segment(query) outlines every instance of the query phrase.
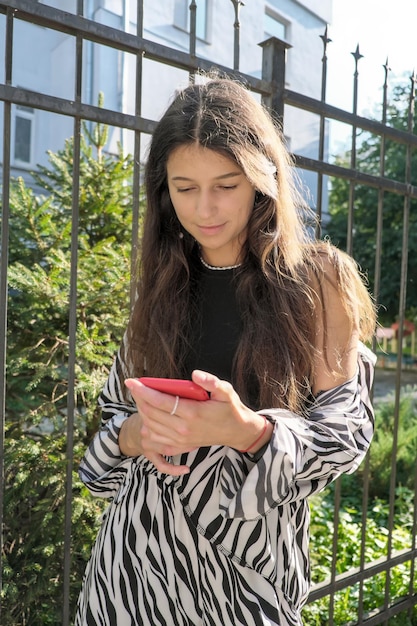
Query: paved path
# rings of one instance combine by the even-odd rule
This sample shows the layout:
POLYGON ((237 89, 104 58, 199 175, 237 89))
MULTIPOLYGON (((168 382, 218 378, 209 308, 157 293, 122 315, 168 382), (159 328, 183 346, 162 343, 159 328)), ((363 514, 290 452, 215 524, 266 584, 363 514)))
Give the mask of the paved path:
MULTIPOLYGON (((394 393, 396 382, 396 369, 383 369, 377 368, 375 372, 374 395, 375 400, 379 400, 394 393)), ((415 370, 403 370, 401 374, 401 387, 402 389, 407 386, 414 386, 416 397, 417 395, 417 369, 415 370)))

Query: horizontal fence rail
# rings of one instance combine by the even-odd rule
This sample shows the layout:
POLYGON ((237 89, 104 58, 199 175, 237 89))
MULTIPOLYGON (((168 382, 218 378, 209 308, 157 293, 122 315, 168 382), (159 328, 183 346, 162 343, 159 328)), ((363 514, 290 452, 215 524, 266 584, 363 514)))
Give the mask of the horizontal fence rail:
MULTIPOLYGON (((79 302, 77 293, 80 160, 80 144, 81 126, 85 121, 132 131, 134 135, 132 267, 136 265, 137 245, 136 236, 139 220, 139 188, 141 176, 141 154, 143 135, 151 135, 157 122, 141 115, 143 101, 148 94, 142 92, 142 63, 144 59, 187 72, 191 80, 198 71, 210 72, 214 66, 221 72, 237 77, 250 87, 279 118, 285 131, 286 107, 314 114, 320 122, 319 157, 315 159, 298 154, 293 154, 296 167, 317 173, 317 213, 322 218, 322 200, 326 193, 327 177, 349 181, 349 231, 347 235, 347 249, 351 254, 354 243, 354 221, 355 189, 362 185, 378 191, 378 227, 375 244, 375 295, 378 300, 381 281, 382 229, 384 210, 384 194, 393 193, 403 200, 403 232, 401 282, 398 299, 398 350, 395 374, 395 409, 393 417, 392 465, 388 530, 392 536, 394 525, 396 471, 402 374, 404 327, 406 309, 409 221, 412 201, 417 199, 417 185, 411 174, 411 158, 417 148, 417 137, 413 132, 414 95, 410 95, 410 117, 408 130, 399 130, 386 124, 387 102, 383 108, 383 118, 381 122, 356 114, 357 100, 355 94, 352 113, 327 104, 325 100, 326 88, 327 30, 323 39, 325 53, 323 59, 322 98, 318 100, 288 89, 285 80, 286 57, 289 45, 273 37, 261 44, 263 52, 263 70, 261 79, 239 71, 239 20, 244 10, 243 3, 233 2, 235 15, 233 59, 232 67, 215 63, 196 54, 196 13, 199 4, 191 1, 190 44, 189 53, 143 38, 143 22, 144 2, 137 0, 136 35, 85 18, 83 2, 78 1, 76 13, 71 13, 31 0, 0 0, 0 16, 4 16, 6 37, 4 42, 5 60, 4 82, 0 86, 0 99, 3 103, 2 195, 0 269, 0 414, 1 421, 0 448, 1 471, 0 482, 0 523, 3 528, 5 426, 7 420, 6 387, 7 383, 8 253, 12 166, 10 160, 12 107, 20 106, 72 118, 74 142, 70 285, 68 327, 69 346, 68 379, 66 499, 65 504, 63 583, 63 626, 70 624, 71 534, 74 459, 73 442, 76 407, 74 388, 75 383, 77 319, 79 302), (73 98, 63 98, 12 85, 13 51, 13 29, 15 21, 22 21, 72 36, 76 42, 75 57, 75 85, 73 98), (91 42, 135 56, 136 62, 136 86, 134 115, 98 106, 82 100, 83 57, 82 42, 91 42), (406 169, 402 180, 387 178, 382 164, 379 176, 358 170, 355 156, 359 129, 382 138, 382 150, 388 140, 402 146, 406 152, 406 169), (352 128, 352 147, 349 167, 331 163, 325 158, 326 126, 330 121, 343 122, 352 128)), ((337 593, 359 584, 357 625, 374 625, 388 623, 388 619, 417 605, 415 566, 417 559, 416 535, 417 505, 414 497, 414 523, 411 546, 395 552, 389 540, 386 557, 368 563, 365 557, 367 525, 369 465, 368 457, 364 473, 363 509, 360 565, 338 575, 337 568, 339 512, 343 498, 343 487, 338 480, 335 489, 335 516, 331 579, 312 586, 308 604, 329 596, 328 625, 336 624, 334 613, 334 600, 337 593), (390 572, 394 568, 411 562, 409 594, 393 603, 390 598, 390 572), (381 573, 386 575, 386 587, 383 605, 373 607, 371 612, 364 610, 365 582, 381 573)), ((359 51, 354 56, 357 68, 360 58, 359 51)), ((8 608, 3 605, 2 612, 6 616, 8 608)))

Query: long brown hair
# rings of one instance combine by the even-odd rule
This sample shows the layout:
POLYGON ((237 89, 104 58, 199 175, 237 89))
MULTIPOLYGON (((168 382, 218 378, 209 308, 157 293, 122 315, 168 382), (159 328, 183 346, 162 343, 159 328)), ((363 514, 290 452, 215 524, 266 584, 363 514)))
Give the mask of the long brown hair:
POLYGON ((247 400, 249 381, 256 380, 259 407, 285 407, 299 411, 308 394, 314 354, 313 341, 315 322, 314 300, 309 273, 315 257, 315 244, 309 241, 303 219, 307 209, 294 184, 293 167, 279 129, 269 114, 245 87, 230 79, 217 79, 189 86, 178 93, 155 129, 151 143, 145 173, 147 208, 144 225, 136 302, 127 333, 128 360, 133 366, 132 374, 173 377, 184 376, 184 363, 188 349, 195 303, 195 269, 198 262, 198 246, 178 221, 169 196, 166 169, 168 157, 175 148, 189 144, 197 144, 223 154, 237 163, 257 192, 245 242, 243 263, 236 277, 238 299, 244 328, 234 361, 232 382, 243 400, 247 400))

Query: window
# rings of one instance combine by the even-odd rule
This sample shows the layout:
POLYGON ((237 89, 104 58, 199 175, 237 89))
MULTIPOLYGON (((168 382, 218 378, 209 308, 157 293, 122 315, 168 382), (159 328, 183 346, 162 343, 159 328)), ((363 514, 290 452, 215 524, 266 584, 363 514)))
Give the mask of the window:
MULTIPOLYGON (((203 40, 207 40, 208 36, 208 0, 196 0, 196 37, 203 40)), ((175 7, 174 22, 176 26, 188 32, 190 31, 190 17, 191 13, 189 8, 190 4, 190 0, 175 0, 175 7)))
POLYGON ((201 39, 207 39, 207 0, 200 0, 197 5, 196 20, 196 36, 201 39))
POLYGON ((19 164, 23 164, 30 165, 32 162, 34 117, 34 109, 28 107, 16 105, 16 110, 14 124, 14 161, 19 164))
POLYGON ((279 39, 283 40, 287 40, 288 36, 287 29, 287 25, 283 21, 278 18, 278 16, 271 11, 265 8, 264 19, 264 29, 265 35, 269 36, 269 37, 273 36, 279 39))

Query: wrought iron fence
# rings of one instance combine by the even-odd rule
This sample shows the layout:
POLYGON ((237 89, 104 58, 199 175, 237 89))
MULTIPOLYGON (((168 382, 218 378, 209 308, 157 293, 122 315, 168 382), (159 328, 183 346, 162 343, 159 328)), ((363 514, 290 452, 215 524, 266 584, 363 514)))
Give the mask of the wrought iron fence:
MULTIPOLYGON (((4 76, 0 86, 0 99, 3 103, 2 198, 0 277, 0 442, 1 464, 0 497, 0 522, 3 523, 5 426, 6 420, 6 354, 7 338, 8 260, 12 129, 11 120, 12 106, 19 106, 58 114, 72 120, 74 143, 71 250, 71 282, 69 302, 68 333, 69 341, 67 427, 67 460, 64 541, 62 625, 70 624, 69 595, 71 563, 71 529, 74 417, 76 410, 74 390, 76 357, 79 180, 80 176, 80 129, 83 121, 105 124, 133 132, 134 181, 133 198, 133 233, 138 231, 140 166, 143 138, 152 133, 155 122, 142 116, 142 74, 144 58, 185 71, 191 78, 199 70, 212 70, 213 62, 196 56, 196 2, 192 0, 190 6, 189 52, 185 52, 143 38, 143 1, 136 2, 136 33, 132 34, 86 18, 82 0, 74 1, 74 12, 68 12, 31 0, 0 0, 0 15, 4 20, 4 76), (13 69, 16 62, 15 27, 18 22, 29 22, 57 32, 71 35, 75 43, 74 97, 60 97, 23 88, 13 83, 13 69), (86 41, 132 55, 135 59, 135 83, 134 110, 130 114, 92 105, 82 100, 83 64, 83 47, 86 41)), ((389 539, 385 557, 369 563, 366 554, 369 466, 369 456, 365 465, 361 540, 358 546, 359 567, 337 574, 339 514, 344 495, 340 480, 336 485, 333 548, 330 579, 312 586, 309 603, 329 596, 327 624, 335 624, 334 600, 337 593, 356 585, 358 590, 357 624, 381 624, 401 612, 411 610, 417 603, 416 557, 416 497, 412 504, 414 521, 410 544, 400 551, 394 551, 391 539, 394 527, 396 476, 403 357, 402 350, 406 307, 409 228, 412 201, 417 199, 417 188, 411 166, 412 156, 417 147, 417 136, 413 134, 415 76, 411 76, 411 86, 408 105, 408 130, 399 130, 387 124, 388 64, 384 83, 381 122, 357 115, 357 97, 359 50, 355 52, 354 96, 352 113, 326 104, 328 30, 322 36, 323 46, 321 99, 317 100, 288 89, 285 82, 287 44, 273 37, 262 44, 263 57, 262 78, 239 72, 239 17, 243 3, 232 0, 235 13, 233 67, 218 67, 222 71, 242 78, 281 119, 285 131, 285 111, 287 106, 312 113, 319 118, 318 159, 294 154, 296 166, 317 173, 316 205, 321 218, 323 202, 328 190, 328 178, 348 180, 348 225, 346 239, 347 250, 355 256, 355 191, 359 185, 377 190, 377 225, 375 238, 374 291, 377 300, 381 283, 382 233, 384 221, 384 201, 387 193, 397 194, 403 205, 402 228, 401 275, 398 299, 398 352, 396 356, 395 391, 388 527, 389 539), (330 119, 350 125, 352 138, 349 166, 325 161, 326 126, 330 119), (370 174, 358 168, 356 153, 358 134, 362 131, 381 137, 380 175, 370 174), (388 141, 405 147, 405 171, 402 181, 385 176, 385 151, 388 141), (370 612, 363 607, 367 581, 381 572, 386 575, 384 601, 370 612), (390 571, 400 564, 407 564, 409 575, 409 591, 402 599, 392 600, 390 592, 390 571)), ((137 248, 133 234, 133 265, 137 248)))

